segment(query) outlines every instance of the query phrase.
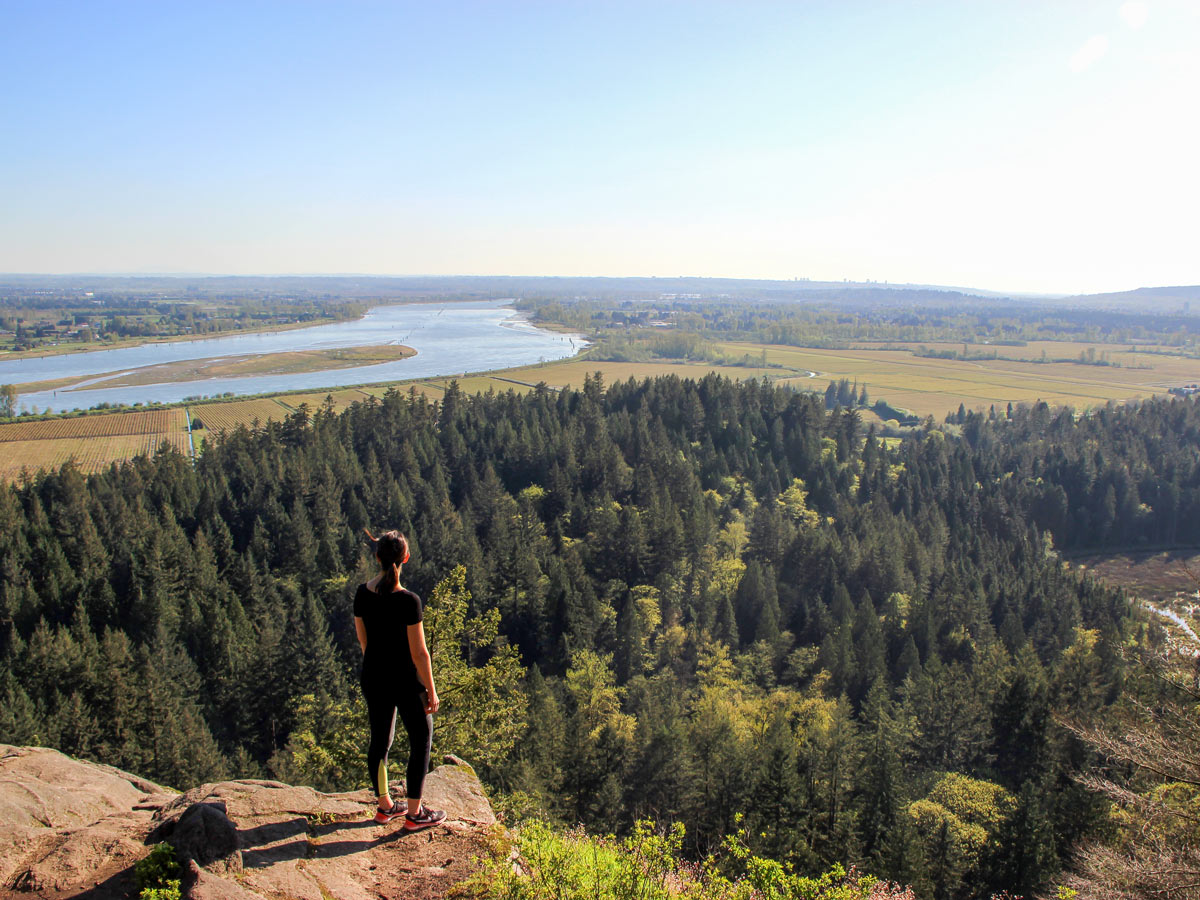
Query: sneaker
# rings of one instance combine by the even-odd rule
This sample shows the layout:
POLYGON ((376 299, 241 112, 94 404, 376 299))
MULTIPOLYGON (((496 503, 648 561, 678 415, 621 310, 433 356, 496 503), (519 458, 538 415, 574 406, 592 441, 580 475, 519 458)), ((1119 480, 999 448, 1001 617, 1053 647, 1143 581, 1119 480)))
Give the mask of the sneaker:
POLYGON ((406 806, 397 802, 393 801, 392 806, 386 811, 378 808, 374 818, 375 824, 386 824, 406 815, 406 806))
POLYGON ((417 815, 406 814, 404 825, 405 831, 417 831, 437 825, 444 821, 446 815, 444 811, 435 810, 424 806, 417 815))

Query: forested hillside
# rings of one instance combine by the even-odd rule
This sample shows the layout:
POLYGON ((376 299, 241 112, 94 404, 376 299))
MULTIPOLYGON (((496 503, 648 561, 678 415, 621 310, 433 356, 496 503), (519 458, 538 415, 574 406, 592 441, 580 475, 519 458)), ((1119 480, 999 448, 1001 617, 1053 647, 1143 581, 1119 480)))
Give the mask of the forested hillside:
POLYGON ((1200 418, 1195 401, 1169 402, 1158 400, 1130 406, 1107 405, 1079 418, 1071 409, 1051 410, 1043 404, 1015 411, 1011 419, 970 413, 961 418, 963 434, 978 458, 991 460, 990 472, 1004 479, 1003 493, 1008 503, 1027 511, 1040 530, 1052 532, 1056 544, 1065 549, 1187 544, 1200 543, 1200 418))
MULTIPOLYGON (((1138 631, 1123 598, 1063 568, 1052 547, 1193 539, 1200 516, 1200 413, 1187 399, 1100 411, 1082 419, 1038 407, 997 418, 966 416, 959 435, 932 428, 889 450, 848 410, 825 411, 822 399, 757 382, 697 381, 669 378, 571 390, 467 396, 452 388, 440 405, 399 391, 338 414, 327 408, 214 440, 194 465, 170 451, 84 479, 70 467, 0 491, 0 742, 48 744, 184 788, 213 777, 305 772, 325 786, 362 787, 352 730, 358 650, 349 609, 354 586, 370 572, 362 527, 404 529, 414 550, 403 581, 432 603, 445 631, 467 617, 459 649, 472 667, 520 656, 523 684, 492 699, 492 717, 477 728, 442 729, 442 749, 476 757, 486 780, 512 804, 604 831, 625 832, 639 815, 686 825, 685 852, 702 854, 743 823, 753 850, 815 871, 834 861, 861 862, 932 897, 974 897, 1001 888, 1027 892, 1058 873, 1072 844, 1097 824, 1105 807, 1070 778, 1087 754, 1051 717, 1100 710, 1118 698, 1122 676, 1115 646, 1138 631)), ((462 676, 460 707, 487 686, 462 676)))

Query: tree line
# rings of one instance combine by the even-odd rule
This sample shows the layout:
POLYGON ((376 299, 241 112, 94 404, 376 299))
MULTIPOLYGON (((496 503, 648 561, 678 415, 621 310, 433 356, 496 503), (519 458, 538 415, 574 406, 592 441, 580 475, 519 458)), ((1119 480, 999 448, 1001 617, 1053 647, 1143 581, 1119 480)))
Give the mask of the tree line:
MULTIPOLYGON (((639 347, 654 356, 666 330, 678 330, 703 341, 741 341, 819 348, 847 347, 857 342, 951 343, 964 344, 963 358, 983 358, 1006 346, 1023 346, 1032 341, 1077 341, 1122 345, 1147 350, 1163 347, 1196 354, 1198 319, 1189 313, 1040 307, 946 291, 863 290, 811 292, 793 302, 726 298, 635 300, 596 299, 564 301, 556 297, 528 296, 517 304, 539 323, 561 325, 589 333, 603 353, 610 346, 619 347, 622 354, 635 358, 639 347)), ((925 355, 948 352, 924 348, 925 355)))

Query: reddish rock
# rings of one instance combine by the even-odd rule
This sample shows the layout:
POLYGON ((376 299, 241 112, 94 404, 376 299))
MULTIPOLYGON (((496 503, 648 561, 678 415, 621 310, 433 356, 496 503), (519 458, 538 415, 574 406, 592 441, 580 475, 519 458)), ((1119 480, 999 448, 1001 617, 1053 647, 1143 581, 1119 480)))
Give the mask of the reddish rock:
POLYGON ((0 900, 37 896, 52 897, 126 898, 133 893, 132 865, 158 840, 169 840, 185 860, 184 889, 193 900, 256 900, 287 895, 302 900, 375 900, 379 897, 439 898, 476 868, 475 859, 486 853, 488 832, 496 822, 474 770, 462 763, 440 767, 429 774, 424 793, 430 805, 448 812, 445 825, 409 835, 399 820, 384 826, 373 824, 374 800, 368 791, 332 795, 270 781, 236 781, 204 785, 180 795, 107 766, 73 760, 51 749, 0 747, 0 900))
POLYGON ((381 827, 373 822, 375 803, 370 791, 328 795, 310 789, 268 781, 240 781, 200 786, 184 794, 156 812, 155 838, 160 836, 197 861, 196 870, 204 873, 188 891, 191 897, 253 897, 288 896, 303 900, 321 900, 330 896, 345 900, 373 900, 378 897, 441 897, 449 887, 474 870, 473 858, 483 855, 487 829, 496 823, 494 814, 472 769, 464 764, 440 766, 428 775, 424 792, 429 805, 447 812, 447 824, 432 830, 407 835, 400 820, 381 827), (188 820, 199 822, 188 834, 210 834, 201 843, 208 855, 192 853, 193 837, 181 835, 188 820), (227 830, 224 821, 236 836, 237 851, 219 855, 227 830))
POLYGON ((0 897, 37 895, 46 897, 75 896, 86 890, 111 890, 119 893, 93 893, 97 896, 127 896, 131 881, 128 874, 130 867, 148 852, 143 840, 152 826, 153 811, 178 795, 156 784, 108 766, 75 760, 51 749, 0 745, 0 897))

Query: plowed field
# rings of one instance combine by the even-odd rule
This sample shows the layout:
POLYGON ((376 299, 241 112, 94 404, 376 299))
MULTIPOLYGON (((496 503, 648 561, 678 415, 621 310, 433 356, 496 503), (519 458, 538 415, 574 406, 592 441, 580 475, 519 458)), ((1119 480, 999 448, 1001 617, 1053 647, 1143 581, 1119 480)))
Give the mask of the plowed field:
POLYGON ((54 419, 0 425, 0 442, 53 440, 67 438, 96 438, 123 435, 160 435, 167 436, 174 433, 186 433, 186 417, 182 408, 165 409, 83 416, 74 418, 54 419))
POLYGON ((43 468, 56 468, 72 459, 84 474, 99 471, 113 463, 130 459, 137 455, 154 453, 165 440, 185 455, 191 453, 183 409, 173 409, 141 413, 132 413, 82 417, 77 419, 22 423, 0 426, 0 480, 15 480, 24 471, 34 472, 43 468), (160 431, 147 430, 152 416, 159 422, 160 431))
POLYGON ((294 410, 299 408, 301 404, 307 403, 311 413, 324 406, 327 397, 332 397, 335 412, 340 412, 355 402, 364 401, 370 396, 364 391, 357 389, 346 389, 334 390, 301 394, 291 394, 279 397, 279 401, 294 410))
POLYGON ((215 434, 225 430, 231 430, 240 425, 253 426, 254 422, 281 421, 293 411, 275 399, 253 399, 249 400, 225 402, 188 407, 193 420, 199 419, 203 424, 204 428, 197 431, 196 438, 208 433, 215 434))

